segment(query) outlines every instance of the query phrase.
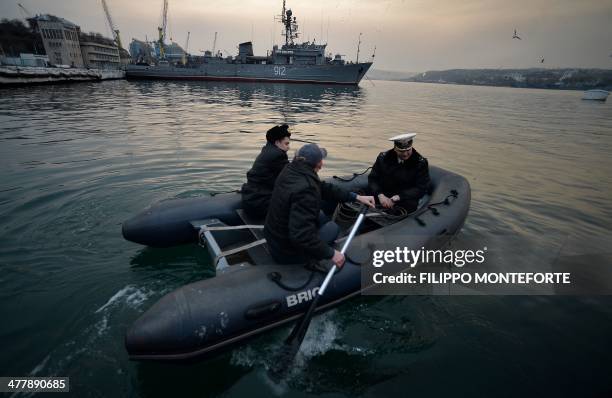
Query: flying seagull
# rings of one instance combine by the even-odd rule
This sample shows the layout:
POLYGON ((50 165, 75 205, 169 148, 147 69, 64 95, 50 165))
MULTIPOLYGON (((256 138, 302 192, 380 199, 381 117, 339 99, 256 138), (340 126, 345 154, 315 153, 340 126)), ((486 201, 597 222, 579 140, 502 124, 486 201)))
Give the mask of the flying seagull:
POLYGON ((514 35, 513 35, 512 39, 515 39, 522 40, 517 34, 516 28, 514 31, 514 35))
POLYGON ((544 58, 542 58, 540 62, 540 63, 544 63, 544 58))

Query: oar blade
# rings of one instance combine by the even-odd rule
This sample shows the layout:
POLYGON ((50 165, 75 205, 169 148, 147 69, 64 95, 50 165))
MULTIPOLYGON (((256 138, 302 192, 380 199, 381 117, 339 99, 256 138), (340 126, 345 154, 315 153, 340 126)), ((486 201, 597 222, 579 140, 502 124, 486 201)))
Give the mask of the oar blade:
MULTIPOLYGON (((299 320, 293 330, 285 341, 281 350, 268 372, 269 377, 274 381, 278 383, 286 375, 287 371, 291 366, 301 346, 318 304, 319 297, 323 294, 336 269, 334 264, 330 269, 316 295, 310 303, 307 311, 299 320)), ((358 217, 341 251, 343 255, 356 234, 369 208, 364 205, 361 209, 358 217)))
POLYGON ((291 367, 305 337, 315 311, 320 296, 317 294, 309 305, 308 309, 298 321, 287 338, 285 340, 280 350, 268 372, 270 378, 276 382, 280 381, 291 367))

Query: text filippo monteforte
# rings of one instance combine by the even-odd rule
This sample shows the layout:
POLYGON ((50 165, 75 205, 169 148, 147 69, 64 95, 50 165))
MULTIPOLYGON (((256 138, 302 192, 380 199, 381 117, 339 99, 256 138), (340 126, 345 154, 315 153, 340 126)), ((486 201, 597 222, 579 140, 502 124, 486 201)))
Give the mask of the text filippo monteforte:
MULTIPOLYGON (((432 272, 426 268, 416 274, 408 272, 402 272, 391 275, 385 275, 381 272, 377 272, 372 275, 372 280, 376 284, 482 284, 570 284, 570 273, 552 272, 486 272, 482 273, 458 272, 432 272)), ((487 247, 477 250, 427 250, 423 247, 417 250, 397 247, 393 250, 377 250, 373 252, 372 265, 376 268, 382 267, 386 264, 399 264, 413 268, 418 264, 442 264, 453 265, 460 268, 467 264, 484 264, 487 247)))

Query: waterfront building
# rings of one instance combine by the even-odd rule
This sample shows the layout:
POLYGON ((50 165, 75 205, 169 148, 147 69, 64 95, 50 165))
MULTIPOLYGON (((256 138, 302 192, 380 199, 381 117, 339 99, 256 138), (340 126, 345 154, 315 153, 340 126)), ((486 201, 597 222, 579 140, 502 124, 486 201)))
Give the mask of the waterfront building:
POLYGON ((181 62, 184 55, 187 55, 186 51, 178 44, 176 42, 172 42, 164 45, 165 53, 165 58, 168 62, 173 63, 181 62))
POLYGON ((85 67, 89 68, 104 69, 119 69, 121 66, 121 60, 118 47, 112 39, 106 38, 99 34, 86 34, 82 33, 79 35, 80 43, 80 47, 85 67))
POLYGON ((129 46, 129 51, 131 55, 132 61, 136 63, 153 63, 153 61, 156 56, 155 51, 151 45, 151 44, 145 41, 138 40, 133 38, 129 46))
POLYGON ((79 42, 80 27, 73 23, 65 19, 48 14, 44 14, 28 19, 36 33, 41 35, 44 48, 51 64, 75 67, 83 67, 84 63, 79 42))

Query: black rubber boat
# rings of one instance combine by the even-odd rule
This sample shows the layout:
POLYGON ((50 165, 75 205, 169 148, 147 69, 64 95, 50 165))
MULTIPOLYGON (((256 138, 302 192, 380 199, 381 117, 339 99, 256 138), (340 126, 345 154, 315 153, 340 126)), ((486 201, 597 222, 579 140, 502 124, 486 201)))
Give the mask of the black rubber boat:
MULTIPOLYGON (((125 343, 130 358, 134 360, 164 360, 177 361, 204 358, 268 330, 295 320, 307 310, 309 303, 325 275, 325 270, 310 267, 276 264, 267 251, 259 223, 248 219, 240 209, 240 195, 233 193, 201 198, 171 200, 154 205, 123 224, 123 234, 126 239, 149 246, 164 247, 198 241, 207 248, 217 267, 217 276, 184 286, 164 296, 139 318, 135 321, 126 334, 125 343)), ((462 176, 434 167, 430 167, 431 189, 418 210, 396 222, 386 225, 370 221, 352 241, 345 265, 333 278, 325 294, 320 298, 318 311, 324 311, 361 292, 364 287, 361 282, 361 266, 371 266, 371 254, 373 250, 393 250, 397 247, 436 249, 448 244, 461 228, 468 213, 471 195, 469 183, 462 176)), ((357 192, 367 186, 367 175, 360 175, 350 181, 332 179, 327 181, 357 192)), ((341 237, 336 243, 339 248, 346 237, 341 237)))

